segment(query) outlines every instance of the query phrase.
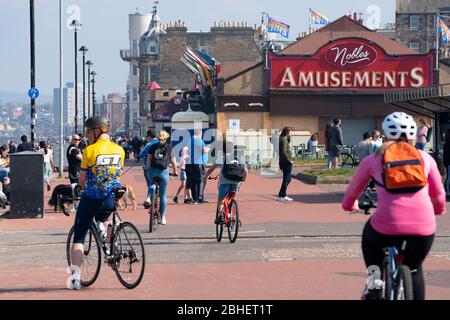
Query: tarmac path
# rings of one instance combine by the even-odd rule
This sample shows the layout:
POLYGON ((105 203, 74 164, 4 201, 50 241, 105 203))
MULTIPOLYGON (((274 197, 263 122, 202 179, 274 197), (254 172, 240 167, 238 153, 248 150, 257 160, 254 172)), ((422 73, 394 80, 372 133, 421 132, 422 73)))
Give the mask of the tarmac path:
MULTIPOLYGON (((206 198, 211 203, 200 205, 176 205, 169 199, 167 218, 168 224, 152 234, 147 233, 148 215, 141 205, 146 193, 145 181, 140 167, 134 167, 121 180, 133 186, 138 200, 138 210, 121 211, 122 219, 130 221, 137 225, 145 242, 146 254, 146 272, 140 286, 133 290, 127 290, 122 287, 110 268, 103 264, 99 278, 94 285, 79 292, 65 290, 66 272, 65 243, 68 231, 73 223, 73 219, 47 209, 43 220, 14 220, 0 219, 0 299, 11 299, 66 300, 70 299, 193 300, 199 299, 244 300, 348 300, 359 299, 366 277, 360 246, 362 228, 369 217, 361 214, 346 214, 339 206, 346 186, 340 185, 328 185, 312 186, 293 179, 289 189, 290 196, 296 200, 292 203, 276 203, 275 198, 281 183, 281 177, 266 172, 262 175, 254 171, 242 187, 239 196, 239 208, 243 224, 236 244, 229 244, 225 230, 223 243, 216 243, 213 223, 215 211, 216 183, 209 182, 206 189, 206 198)), ((438 217, 438 232, 432 251, 424 266, 428 299, 450 299, 450 215, 438 217)), ((180 183, 175 178, 169 185, 169 194, 174 195, 180 183)), ((68 181, 53 181, 52 186, 68 181)), ((45 193, 47 201, 51 193, 45 193)))

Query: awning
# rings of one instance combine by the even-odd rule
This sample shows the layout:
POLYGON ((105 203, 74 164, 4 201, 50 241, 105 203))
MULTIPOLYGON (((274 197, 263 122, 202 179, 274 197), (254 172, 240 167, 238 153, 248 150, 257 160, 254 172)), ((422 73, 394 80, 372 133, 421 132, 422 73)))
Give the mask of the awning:
POLYGON ((437 113, 450 112, 450 84, 436 85, 438 86, 389 92, 384 95, 384 102, 401 109, 435 119, 437 113))
POLYGON ((433 132, 434 138, 434 146, 435 154, 437 155, 442 139, 440 124, 441 113, 450 113, 450 83, 430 87, 413 89, 389 92, 384 95, 384 99, 385 103, 406 111, 418 114, 423 116, 432 118, 434 121, 433 132))
POLYGON ((160 85, 155 81, 153 81, 149 86, 149 90, 152 91, 159 89, 161 89, 160 85))

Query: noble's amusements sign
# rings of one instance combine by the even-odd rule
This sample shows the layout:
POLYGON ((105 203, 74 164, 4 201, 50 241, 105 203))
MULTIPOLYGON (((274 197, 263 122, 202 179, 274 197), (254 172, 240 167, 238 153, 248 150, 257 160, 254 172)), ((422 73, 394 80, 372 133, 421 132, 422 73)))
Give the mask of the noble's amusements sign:
POLYGON ((271 89, 309 89, 360 89, 383 90, 428 87, 434 85, 434 53, 425 54, 399 55, 390 56, 380 46, 364 39, 348 38, 335 41, 324 46, 315 55, 285 55, 272 53, 269 55, 271 72, 269 73, 271 89))

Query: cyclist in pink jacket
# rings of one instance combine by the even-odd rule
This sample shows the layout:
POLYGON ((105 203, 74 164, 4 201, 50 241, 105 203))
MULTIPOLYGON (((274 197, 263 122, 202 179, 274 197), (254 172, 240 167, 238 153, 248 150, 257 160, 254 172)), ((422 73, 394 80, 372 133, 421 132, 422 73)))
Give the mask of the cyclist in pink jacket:
MULTIPOLYGON (((362 235, 362 249, 366 267, 377 266, 382 269, 384 254, 383 248, 394 246, 400 248, 403 241, 407 241, 404 264, 410 267, 412 271, 414 300, 425 300, 425 284, 422 269, 422 265, 431 248, 436 230, 436 222, 435 215, 445 215, 446 205, 445 192, 437 165, 434 159, 427 153, 420 151, 424 164, 425 174, 428 184, 417 192, 396 194, 388 192, 384 187, 377 187, 378 202, 376 212, 366 224, 362 235)), ((416 139, 417 131, 417 126, 412 117, 404 113, 396 113, 390 115, 383 121, 383 130, 388 140, 377 152, 363 159, 360 164, 346 192, 342 205, 344 211, 359 212, 357 200, 370 181, 374 179, 382 184, 383 180, 382 176, 383 172, 382 161, 384 153, 389 145, 396 141, 407 141, 413 144, 416 139)), ((365 294, 369 293, 365 288, 365 294)))

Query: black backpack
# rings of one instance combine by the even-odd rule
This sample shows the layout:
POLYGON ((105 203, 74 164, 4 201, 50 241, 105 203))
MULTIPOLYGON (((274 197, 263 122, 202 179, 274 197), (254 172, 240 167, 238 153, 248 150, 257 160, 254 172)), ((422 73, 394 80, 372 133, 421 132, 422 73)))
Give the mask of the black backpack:
POLYGON ((151 162, 151 166, 158 169, 167 169, 169 165, 170 157, 170 152, 169 152, 167 144, 162 145, 158 143, 152 157, 151 162))
POLYGON ((224 161, 223 170, 222 168, 222 173, 225 178, 229 180, 238 182, 242 182, 246 180, 245 169, 244 165, 239 164, 238 161, 234 160, 229 163, 226 162, 228 161, 224 161))

